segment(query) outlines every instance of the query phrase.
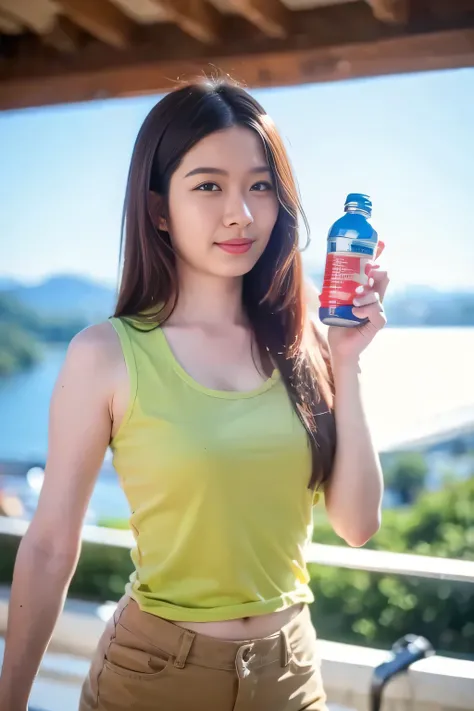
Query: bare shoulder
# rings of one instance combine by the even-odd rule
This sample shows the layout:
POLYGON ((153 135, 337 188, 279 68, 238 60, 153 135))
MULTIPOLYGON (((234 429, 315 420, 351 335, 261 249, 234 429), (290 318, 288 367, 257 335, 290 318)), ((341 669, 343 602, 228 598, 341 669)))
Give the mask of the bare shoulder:
POLYGON ((35 519, 35 536, 47 541, 58 538, 57 531, 59 525, 62 533, 57 544, 76 553, 82 524, 94 483, 103 461, 110 439, 115 419, 113 404, 120 381, 120 368, 121 348, 113 326, 106 322, 85 329, 74 336, 69 345, 64 363, 58 375, 51 399, 48 438, 48 453, 45 471, 45 479, 35 519))
POLYGON ((121 349, 119 340, 116 332, 110 322, 106 321, 101 323, 89 326, 78 333, 74 336, 70 343, 68 351, 78 359, 84 357, 99 364, 104 361, 110 363, 110 361, 115 359, 119 360, 121 356, 121 349))
POLYGON ((94 378, 101 379, 103 384, 112 384, 117 374, 121 375, 123 360, 122 350, 118 336, 110 322, 106 321, 88 327, 76 334, 70 342, 67 353, 65 366, 70 371, 86 373, 94 378))

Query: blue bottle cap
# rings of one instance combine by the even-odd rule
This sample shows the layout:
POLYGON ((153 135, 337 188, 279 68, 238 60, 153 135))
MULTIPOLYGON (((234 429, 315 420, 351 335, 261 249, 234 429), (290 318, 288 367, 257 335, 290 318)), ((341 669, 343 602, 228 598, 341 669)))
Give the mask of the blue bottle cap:
POLYGON ((347 196, 344 209, 346 210, 353 209, 360 210, 367 213, 370 216, 372 212, 372 202, 369 196, 365 194, 357 193, 352 193, 347 196))

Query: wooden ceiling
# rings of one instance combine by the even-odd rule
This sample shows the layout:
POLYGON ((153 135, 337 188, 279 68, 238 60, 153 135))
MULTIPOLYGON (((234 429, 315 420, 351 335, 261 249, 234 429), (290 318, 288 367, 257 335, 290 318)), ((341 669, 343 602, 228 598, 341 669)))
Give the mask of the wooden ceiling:
POLYGON ((224 72, 252 87, 282 86, 393 73, 474 66, 474 0, 266 0, 0 0, 0 110, 167 91, 178 80, 198 74, 224 72))

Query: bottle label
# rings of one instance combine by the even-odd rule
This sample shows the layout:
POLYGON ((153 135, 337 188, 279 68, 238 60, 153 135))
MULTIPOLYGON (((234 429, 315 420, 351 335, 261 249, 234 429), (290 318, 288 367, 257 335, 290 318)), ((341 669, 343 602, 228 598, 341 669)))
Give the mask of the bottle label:
POLYGON ((354 299, 356 295, 356 289, 361 285, 367 284, 368 278, 366 272, 366 266, 371 261, 371 257, 350 256, 341 253, 329 252, 327 256, 322 292, 320 296, 320 303, 323 308, 334 308, 340 306, 352 305, 354 299))

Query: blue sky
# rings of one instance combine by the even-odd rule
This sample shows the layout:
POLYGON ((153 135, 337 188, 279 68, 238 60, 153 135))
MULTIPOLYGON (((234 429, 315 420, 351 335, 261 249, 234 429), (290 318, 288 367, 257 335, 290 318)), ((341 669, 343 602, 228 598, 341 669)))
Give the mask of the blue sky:
MULTIPOLYGON (((323 268, 327 227, 340 215, 346 193, 358 190, 371 194, 374 204, 373 222, 387 245, 384 263, 390 269, 393 287, 416 283, 442 288, 474 288, 474 231, 470 222, 474 190, 474 69, 460 70, 258 91, 253 92, 276 121, 287 143, 311 227, 312 246, 303 255, 308 268, 323 268)), ((146 114, 159 97, 154 96, 14 112, 0 113, 0 277, 15 277, 32 283, 54 273, 79 273, 111 284, 116 276, 122 201, 129 159, 137 131, 146 114)))

